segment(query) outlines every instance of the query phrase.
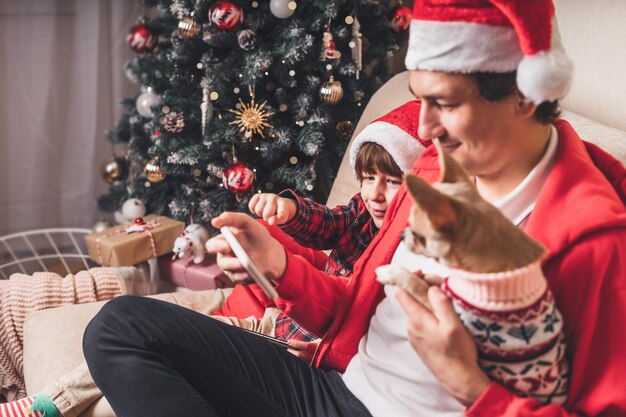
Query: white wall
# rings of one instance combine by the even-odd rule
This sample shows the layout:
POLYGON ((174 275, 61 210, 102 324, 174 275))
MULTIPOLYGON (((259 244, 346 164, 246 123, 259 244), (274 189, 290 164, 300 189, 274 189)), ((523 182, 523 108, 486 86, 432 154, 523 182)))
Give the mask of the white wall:
POLYGON ((626 129, 626 0, 554 0, 563 41, 568 54, 575 63, 574 85, 571 92, 563 101, 563 107, 597 121, 622 130, 626 129))

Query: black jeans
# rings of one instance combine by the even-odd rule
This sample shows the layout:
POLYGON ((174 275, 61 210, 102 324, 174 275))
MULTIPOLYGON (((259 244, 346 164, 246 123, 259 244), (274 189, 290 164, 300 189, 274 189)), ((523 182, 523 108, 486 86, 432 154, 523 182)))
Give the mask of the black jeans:
POLYGON ((86 328, 83 343, 84 353, 93 378, 108 400, 118 417, 143 416, 157 417, 192 416, 282 416, 286 417, 305 416, 371 416, 364 406, 347 388, 337 372, 310 368, 306 362, 259 337, 182 307, 150 298, 123 296, 110 300, 86 328))

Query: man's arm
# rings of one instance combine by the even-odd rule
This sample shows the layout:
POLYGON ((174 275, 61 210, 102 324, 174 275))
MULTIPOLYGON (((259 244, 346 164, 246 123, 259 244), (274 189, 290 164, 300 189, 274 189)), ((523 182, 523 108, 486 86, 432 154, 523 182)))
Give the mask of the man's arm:
MULTIPOLYGON (((276 305, 308 330, 316 334, 323 334, 334 317, 335 311, 346 284, 345 278, 330 276, 318 269, 302 256, 292 254, 283 247, 280 242, 271 236, 267 228, 246 214, 226 212, 212 220, 212 225, 217 228, 229 226, 250 258, 265 275, 277 285, 276 289, 280 296, 276 301, 276 305)), ((239 260, 234 256, 229 245, 221 235, 208 240, 206 246, 208 253, 217 253, 217 264, 232 281, 239 283, 250 283, 250 278, 239 260)))
POLYGON ((320 270, 324 270, 328 259, 328 257, 324 252, 306 247, 302 246, 293 238, 282 230, 277 226, 271 226, 262 220, 257 220, 267 228, 271 236, 280 242, 287 251, 295 255, 299 255, 309 262, 316 268, 320 270))

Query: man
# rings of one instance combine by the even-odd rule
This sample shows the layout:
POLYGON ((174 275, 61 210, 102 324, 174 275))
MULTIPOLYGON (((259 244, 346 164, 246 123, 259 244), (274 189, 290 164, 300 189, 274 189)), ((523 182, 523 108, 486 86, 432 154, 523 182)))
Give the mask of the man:
MULTIPOLYGON (((461 0, 453 2, 416 1, 406 66, 412 71, 409 87, 421 101, 418 134, 423 138, 439 137, 444 148, 472 174, 480 194, 502 210, 506 216, 549 249, 542 268, 563 315, 571 373, 568 399, 562 406, 519 397, 488 378, 477 362, 476 347, 440 289, 429 289, 432 315, 402 291, 378 286, 373 269, 387 263, 407 264, 415 260, 399 241, 412 203, 403 188, 397 193, 379 233, 357 264, 349 284, 323 276, 269 237, 267 231, 243 214, 225 213, 213 220, 214 227, 230 226, 261 270, 277 284, 277 305, 306 328, 323 338, 313 361, 316 369, 245 334, 172 307, 138 299, 116 299, 90 324, 85 337, 85 354, 95 379, 119 415, 256 415, 461 416, 563 416, 568 415, 607 416, 626 415, 626 392, 621 385, 626 366, 626 336, 616 318, 626 315, 626 227, 624 167, 598 148, 582 142, 566 121, 554 121, 555 100, 566 94, 572 70, 552 29, 553 7, 550 1, 461 0), (168 323, 143 323, 156 314, 168 323)), ((236 282, 249 279, 223 239, 218 237, 209 241, 206 248, 219 254, 218 263, 236 282)), ((412 172, 434 182, 439 176, 435 151, 430 147, 415 164, 412 172)), ((418 259, 415 265, 426 271, 433 265, 418 259)))

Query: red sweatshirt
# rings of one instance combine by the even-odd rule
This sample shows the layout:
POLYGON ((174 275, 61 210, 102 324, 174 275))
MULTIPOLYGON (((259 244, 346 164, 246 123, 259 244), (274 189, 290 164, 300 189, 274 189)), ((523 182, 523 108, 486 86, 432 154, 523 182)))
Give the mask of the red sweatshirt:
MULTIPOLYGON (((562 120, 555 123, 559 136, 555 165, 537 198, 536 205, 528 220, 525 232, 544 243, 549 252, 543 263, 543 269, 564 319, 564 330, 568 346, 567 356, 572 369, 568 399, 564 406, 542 405, 534 400, 517 397, 494 382, 466 412, 467 416, 626 416, 626 327, 622 324, 626 313, 626 211, 624 206, 626 193, 626 170, 622 164, 596 146, 582 142, 569 124, 562 120)), ((344 371, 348 363, 357 351, 359 341, 368 329, 370 319, 384 295, 382 287, 375 280, 375 267, 389 263, 400 241, 400 231, 406 227, 411 201, 402 187, 387 212, 384 224, 377 236, 357 263, 350 281, 328 276, 312 267, 302 256, 287 252, 287 269, 277 289, 280 295, 276 305, 306 328, 324 337, 314 361, 314 365, 344 371)), ((424 152, 413 167, 413 172, 432 182, 439 177, 436 151, 431 147, 424 152)))

